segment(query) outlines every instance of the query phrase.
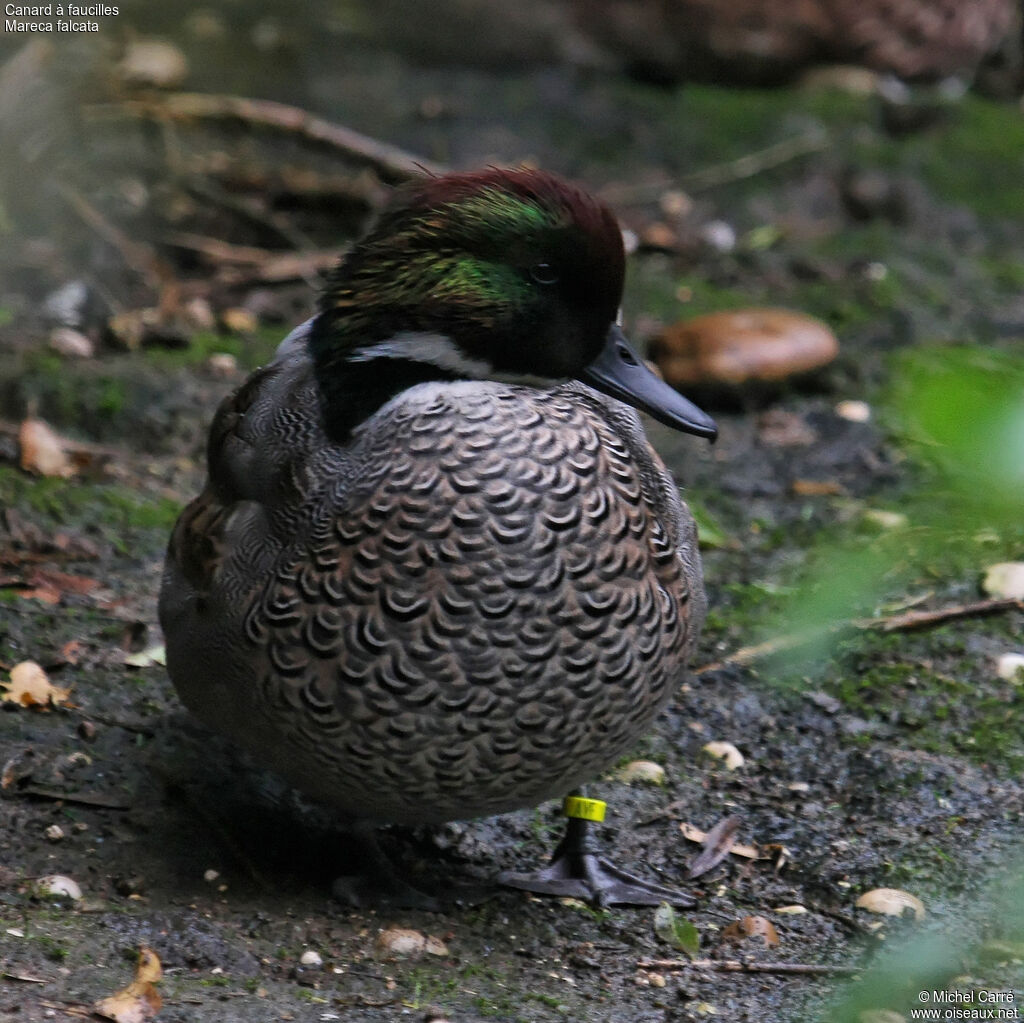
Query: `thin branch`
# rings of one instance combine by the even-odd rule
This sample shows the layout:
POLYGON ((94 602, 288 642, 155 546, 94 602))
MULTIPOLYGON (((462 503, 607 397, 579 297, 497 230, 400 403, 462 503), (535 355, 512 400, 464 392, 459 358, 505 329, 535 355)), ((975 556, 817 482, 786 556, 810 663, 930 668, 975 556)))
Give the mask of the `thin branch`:
POLYGON ((759 644, 741 648, 721 660, 704 665, 694 670, 693 675, 700 675, 731 665, 747 665, 771 655, 807 644, 827 633, 834 633, 850 628, 888 632, 907 631, 932 627, 962 618, 988 615, 1013 610, 1024 610, 1024 600, 1013 598, 993 598, 979 601, 930 610, 904 612, 900 614, 875 618, 854 619, 823 629, 809 629, 775 638, 759 644))
POLYGON ((757 974, 761 973, 803 975, 826 975, 851 976, 863 972, 863 968, 855 967, 797 963, 763 963, 732 960, 717 960, 702 959, 698 960, 642 960, 636 965, 642 969, 679 970, 692 968, 707 969, 724 972, 757 974))
POLYGON ((646 182, 633 185, 624 184, 608 186, 600 191, 606 201, 618 205, 638 204, 656 200, 669 189, 680 189, 692 193, 751 177, 800 157, 826 150, 830 144, 829 138, 823 132, 810 132, 788 138, 765 148, 724 163, 710 166, 675 178, 666 176, 657 182, 646 182))
POLYGON ((930 610, 905 612, 901 614, 877 618, 856 620, 851 624, 860 629, 876 629, 887 632, 898 631, 907 631, 934 626, 956 619, 994 614, 1013 609, 1024 610, 1024 600, 1013 598, 992 598, 965 604, 930 610))
POLYGON ((334 266, 345 252, 344 247, 294 252, 277 252, 257 247, 236 245, 215 238, 188 232, 175 232, 167 235, 164 240, 169 244, 198 253, 211 262, 218 265, 217 274, 220 283, 237 284, 252 281, 275 283, 301 279, 310 280, 317 274, 334 266))
POLYGON ((132 803, 120 798, 82 791, 75 793, 68 793, 34 785, 27 785, 17 789, 17 795, 27 795, 62 802, 108 809, 125 810, 131 809, 132 803))
POLYGON ((177 282, 172 271, 151 246, 130 237, 104 217, 102 213, 75 189, 68 185, 61 184, 57 186, 62 197, 83 222, 119 253, 125 265, 139 272, 151 287, 161 295, 161 310, 175 309, 177 302, 177 282))
POLYGON ((300 108, 273 101, 226 95, 193 93, 176 93, 166 97, 127 101, 117 108, 138 117, 187 121, 195 119, 208 120, 236 120, 251 126, 287 132, 313 143, 327 146, 371 166, 388 177, 403 180, 445 173, 446 168, 439 164, 420 158, 401 149, 314 115, 300 108))

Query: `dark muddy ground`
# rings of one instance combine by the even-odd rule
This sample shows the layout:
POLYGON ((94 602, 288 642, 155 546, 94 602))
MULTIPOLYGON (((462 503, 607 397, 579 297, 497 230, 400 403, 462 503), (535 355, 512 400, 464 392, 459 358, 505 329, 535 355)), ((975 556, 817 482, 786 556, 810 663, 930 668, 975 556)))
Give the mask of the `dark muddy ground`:
MULTIPOLYGON (((0 663, 38 660, 71 695, 70 706, 45 712, 5 707, 0 716, 0 1019, 75 1019, 130 980, 140 945, 153 947, 164 966, 160 1020, 608 1020, 907 1020, 922 991, 1003 992, 1017 1010, 1024 999, 1024 900, 1015 867, 1024 803, 1021 687, 996 676, 996 657, 1024 650, 1024 613, 967 614, 917 631, 858 629, 854 620, 973 603, 986 565, 1023 558, 1018 438, 1008 429, 1024 386, 1024 121, 1018 108, 970 96, 954 104, 924 96, 916 130, 897 132, 876 97, 806 87, 759 93, 697 86, 666 90, 544 60, 525 70, 420 62, 377 45, 365 23, 320 29, 260 10, 226 9, 228 49, 277 18, 279 48, 258 51, 247 73, 198 43, 179 19, 159 27, 191 53, 190 90, 234 90, 292 101, 429 158, 461 167, 529 158, 602 188, 640 239, 672 235, 671 245, 642 245, 631 261, 625 323, 638 340, 689 314, 768 303, 811 311, 834 327, 843 349, 825 375, 799 388, 715 401, 722 437, 713 449, 651 425, 650 433, 702 518, 711 613, 693 674, 636 755, 666 769, 663 787, 602 778, 592 788, 612 809, 601 835, 622 860, 693 892, 698 908, 680 913, 700 932, 699 965, 655 932, 653 909, 597 909, 503 890, 481 905, 438 913, 342 909, 327 893, 352 856, 332 820, 232 756, 186 720, 161 667, 138 657, 160 642, 154 607, 163 549, 177 510, 200 486, 203 432, 219 396, 270 352, 286 328, 311 308, 310 287, 224 286, 211 301, 257 309, 255 333, 189 333, 187 348, 114 349, 77 361, 50 352, 40 302, 67 280, 84 279, 123 309, 145 304, 145 283, 93 229, 25 212, 25 188, 10 198, 13 243, 0 284, 1 418, 16 424, 31 404, 59 431, 103 446, 74 479, 43 479, 18 469, 13 436, 0 433, 0 663), (681 834, 683 822, 706 830, 730 815, 763 858, 732 857, 692 883, 684 878, 698 847, 681 834), (860 893, 883 886, 908 890, 926 905, 924 921, 875 916, 853 906, 860 893), (399 960, 378 947, 378 932, 395 925, 439 938, 437 953, 399 960), (729 923, 754 913, 773 921, 780 944, 724 939, 729 923), (808 631, 814 638, 770 656, 730 661, 737 649, 808 631), (84 893, 77 903, 38 894, 37 877, 69 875, 84 893), (746 762, 733 772, 701 751, 711 739, 735 743, 746 762), (868 401, 873 418, 854 423, 835 412, 841 399, 868 401), (762 154, 799 135, 807 152, 777 163, 762 154), (674 181, 694 199, 688 213, 657 201, 674 181), (726 972, 723 960, 797 967, 789 972, 726 972), (211 369, 207 355, 231 351, 241 369, 211 369), (736 243, 712 245, 714 220, 729 225, 736 243), (852 989, 829 966, 864 970, 852 989), (906 516, 879 524, 878 510, 906 516)), ((388 831, 383 841, 402 867, 438 884, 526 868, 550 849, 560 829, 556 806, 424 832, 388 831)), ((119 138, 90 121, 81 192, 142 239, 163 226, 150 201, 138 217, 101 188, 104 173, 154 184, 152 139, 119 138)), ((194 126, 174 142, 186 155, 217 148, 261 166, 308 161, 321 174, 334 158, 281 140, 211 135, 194 126)), ((273 211, 320 244, 343 242, 368 210, 300 207, 273 211)), ((184 279, 203 281, 212 270, 173 247, 164 250, 184 279)))

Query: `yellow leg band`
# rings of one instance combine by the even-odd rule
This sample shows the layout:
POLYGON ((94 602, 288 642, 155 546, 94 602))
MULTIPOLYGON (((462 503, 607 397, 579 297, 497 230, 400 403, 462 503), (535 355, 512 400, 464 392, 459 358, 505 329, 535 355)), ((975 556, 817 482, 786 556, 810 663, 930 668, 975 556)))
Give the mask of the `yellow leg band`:
POLYGON ((563 812, 566 817, 582 819, 597 822, 604 821, 607 803, 599 800, 573 796, 567 796, 563 805, 563 812))

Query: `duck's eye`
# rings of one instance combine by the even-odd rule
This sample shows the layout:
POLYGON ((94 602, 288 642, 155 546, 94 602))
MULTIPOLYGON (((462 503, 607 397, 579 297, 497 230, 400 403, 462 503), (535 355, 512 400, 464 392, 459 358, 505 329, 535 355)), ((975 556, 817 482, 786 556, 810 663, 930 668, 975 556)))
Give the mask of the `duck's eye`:
POLYGON ((529 271, 532 280, 541 285, 552 285, 558 282, 558 275, 555 269, 550 263, 545 262, 541 262, 532 266, 529 271))

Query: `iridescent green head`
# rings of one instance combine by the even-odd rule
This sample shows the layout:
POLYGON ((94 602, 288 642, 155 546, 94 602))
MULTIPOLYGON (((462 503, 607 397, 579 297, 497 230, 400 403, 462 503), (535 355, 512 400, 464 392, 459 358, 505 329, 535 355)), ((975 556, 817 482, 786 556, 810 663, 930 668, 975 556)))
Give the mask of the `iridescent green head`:
POLYGON ((332 437, 343 441, 358 424, 407 387, 428 381, 478 379, 548 386, 572 378, 579 379, 678 428, 713 437, 715 424, 647 370, 615 325, 624 282, 624 253, 620 229, 613 214, 594 197, 554 175, 531 169, 492 169, 429 179, 401 193, 370 234, 357 243, 331 276, 308 340, 321 392, 325 426, 332 437))
POLYGON ((371 358, 375 345, 400 337, 406 339, 389 351, 439 362, 439 368, 457 376, 563 378, 575 375, 600 349, 620 303, 625 272, 621 232, 612 214, 591 196, 553 175, 534 170, 486 170, 431 179, 404 193, 332 274, 321 306, 319 346, 371 358), (411 336, 424 339, 419 353, 411 336))

